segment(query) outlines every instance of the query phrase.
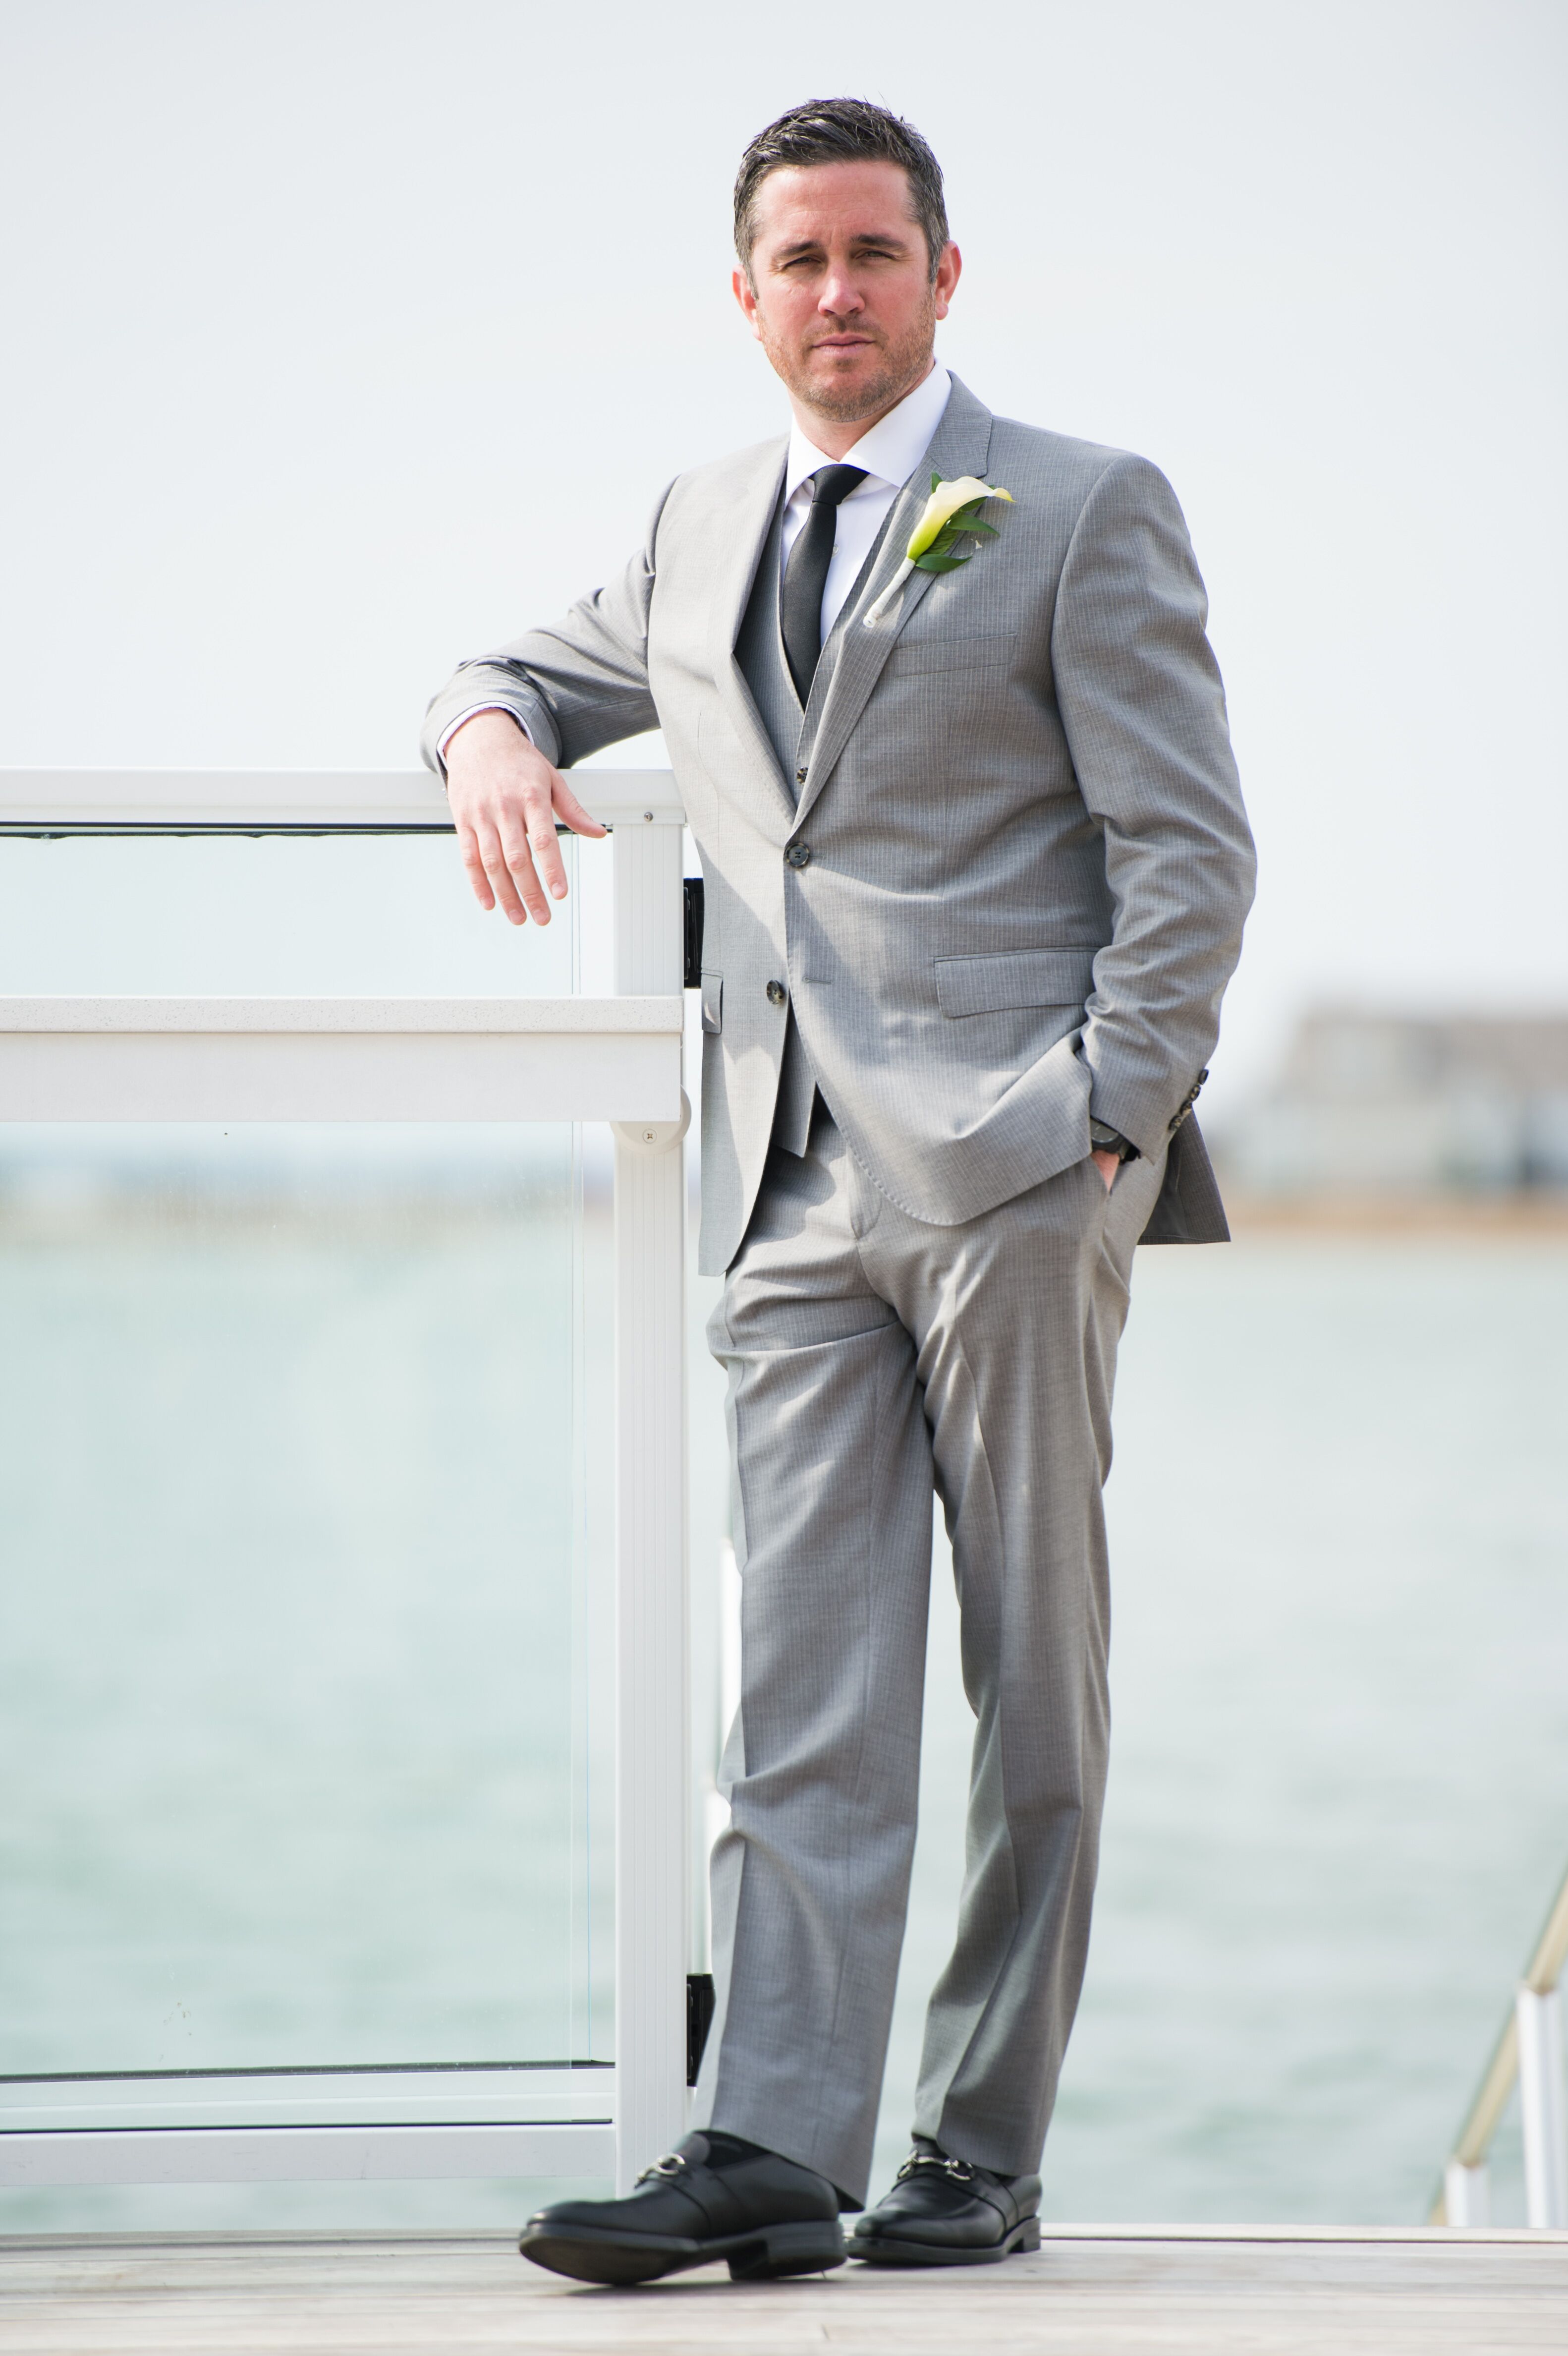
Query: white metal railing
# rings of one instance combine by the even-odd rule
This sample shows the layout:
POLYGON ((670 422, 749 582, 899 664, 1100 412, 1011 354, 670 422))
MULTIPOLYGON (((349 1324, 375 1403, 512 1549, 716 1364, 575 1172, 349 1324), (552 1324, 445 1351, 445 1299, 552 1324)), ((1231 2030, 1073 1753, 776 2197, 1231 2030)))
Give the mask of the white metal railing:
POLYGON ((1565 2095, 1561 1979, 1568 1955, 1568 1878, 1565 1874, 1448 2160, 1431 2213, 1431 2223, 1456 2227, 1487 2225, 1489 2222, 1488 2152, 1517 2080, 1519 2084, 1526 2178, 1527 2222, 1531 2228, 1568 2228, 1568 2100, 1565 2095))
MULTIPOLYGON (((0 1120, 610 1120, 615 1130, 615 2061, 613 2068, 290 2073, 242 2072, 12 2083, 0 2119, 0 2184, 612 2173, 621 2187, 684 2130, 688 1901, 684 1189, 679 1145, 689 1115, 682 1089, 682 809, 667 773, 586 771, 576 781, 585 805, 613 832, 614 994, 598 999, 15 997, 0 1000, 0 1120)), ((450 830, 443 792, 429 773, 0 772, 0 834, 387 833, 450 830)))
MULTIPOLYGON (((0 831, 28 833, 194 831, 213 832, 451 831, 451 822, 442 785, 431 772, 53 771, 0 770, 0 831)), ((584 772, 592 784, 592 811, 607 825, 640 818, 651 807, 650 823, 669 822, 672 780, 663 772, 584 772)))
POLYGON ((0 1118, 9 1120, 325 1121, 623 1120, 667 1123, 680 1118, 681 1000, 665 993, 607 999, 453 1000, 57 996, 0 997, 0 1118))

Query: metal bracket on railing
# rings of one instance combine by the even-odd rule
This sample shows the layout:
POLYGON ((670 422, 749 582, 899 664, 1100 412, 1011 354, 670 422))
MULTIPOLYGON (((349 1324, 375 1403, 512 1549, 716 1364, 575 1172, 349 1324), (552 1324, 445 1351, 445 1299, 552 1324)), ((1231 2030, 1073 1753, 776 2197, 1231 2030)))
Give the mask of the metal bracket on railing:
POLYGON ((678 1146, 691 1125, 691 1104, 682 1089, 680 1116, 677 1119, 662 1122, 637 1122, 615 1121, 611 1125, 617 1141, 633 1151, 644 1154, 662 1154, 678 1146))

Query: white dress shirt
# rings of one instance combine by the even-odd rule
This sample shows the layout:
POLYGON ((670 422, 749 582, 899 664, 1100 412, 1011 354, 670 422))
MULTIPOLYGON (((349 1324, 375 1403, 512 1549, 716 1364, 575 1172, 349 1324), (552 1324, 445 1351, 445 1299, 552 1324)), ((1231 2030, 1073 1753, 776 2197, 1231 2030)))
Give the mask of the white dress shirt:
MULTIPOLYGON (((840 461, 833 461, 808 441, 797 424, 792 430, 785 467, 781 561, 784 562, 812 504, 808 477, 824 466, 838 463, 864 467, 867 477, 839 504, 835 547, 824 591, 821 633, 824 644, 900 489, 912 475, 933 436, 951 393, 951 376, 939 364, 916 388, 865 434, 840 461)), ((438 749, 443 759, 453 734, 480 711, 507 708, 482 701, 459 714, 443 734, 438 749)))
POLYGON ((784 564, 812 504, 808 477, 826 466, 841 463, 865 468, 867 477, 838 505, 837 532, 822 604, 821 636, 823 645, 898 494, 925 453, 947 404, 951 388, 950 374, 938 364, 918 386, 867 432, 839 461, 830 459, 806 438, 797 423, 792 432, 785 468, 782 548, 784 564))

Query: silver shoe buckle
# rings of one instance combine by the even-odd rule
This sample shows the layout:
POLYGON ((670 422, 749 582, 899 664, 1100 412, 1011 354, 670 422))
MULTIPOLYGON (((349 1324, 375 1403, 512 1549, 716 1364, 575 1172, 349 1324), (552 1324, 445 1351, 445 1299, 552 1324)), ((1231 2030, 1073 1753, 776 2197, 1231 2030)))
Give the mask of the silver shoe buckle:
POLYGON ((973 2183, 976 2171, 973 2164, 964 2160, 933 2154, 912 2152, 898 2171, 896 2181, 906 2181, 923 2169, 941 2173, 951 2180, 962 2184, 973 2183))

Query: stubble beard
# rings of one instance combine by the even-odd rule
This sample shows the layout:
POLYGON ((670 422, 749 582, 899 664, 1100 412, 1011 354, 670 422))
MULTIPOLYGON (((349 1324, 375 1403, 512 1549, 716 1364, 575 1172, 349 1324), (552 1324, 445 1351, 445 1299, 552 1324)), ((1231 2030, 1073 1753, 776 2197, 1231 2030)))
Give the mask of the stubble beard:
POLYGON ((841 384, 811 370, 811 351, 786 346, 764 331, 763 341, 767 357, 793 396, 805 407, 836 424, 850 423, 888 411, 929 372, 934 341, 935 304, 933 292, 919 316, 901 338, 881 346, 873 373, 841 384))

